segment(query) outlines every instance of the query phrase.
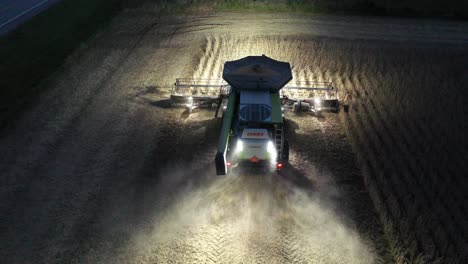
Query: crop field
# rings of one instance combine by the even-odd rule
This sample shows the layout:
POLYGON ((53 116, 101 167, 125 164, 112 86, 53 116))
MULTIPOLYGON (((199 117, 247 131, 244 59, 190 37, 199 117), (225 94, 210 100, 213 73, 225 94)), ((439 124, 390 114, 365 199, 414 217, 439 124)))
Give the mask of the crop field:
POLYGON ((350 105, 350 112, 340 115, 362 168, 365 181, 383 221, 394 237, 400 241, 400 247, 408 251, 410 258, 417 259, 413 252, 424 252, 429 260, 446 257, 454 262, 465 254, 468 227, 466 218, 468 210, 465 191, 468 182, 464 176, 466 172, 466 153, 467 141, 464 134, 467 122, 466 100, 468 93, 459 89, 467 84, 467 73, 466 50, 453 47, 439 48, 435 45, 422 45, 418 47, 410 47, 405 43, 380 44, 376 45, 372 43, 310 40, 295 36, 270 36, 238 38, 227 36, 207 38, 207 55, 201 58, 199 66, 194 74, 194 78, 210 78, 221 75, 224 61, 232 60, 252 54, 257 55, 266 54, 280 60, 292 62, 295 80, 303 82, 332 81, 339 89, 340 97, 350 105))
POLYGON ((461 22, 342 16, 236 13, 166 16, 150 5, 123 11, 107 26, 68 57, 63 67, 45 82, 46 92, 40 95, 32 109, 22 114, 16 123, 0 131, 0 171, 2 183, 0 187, 0 250, 1 262, 11 263, 464 263, 467 257, 468 208, 466 202, 468 147, 465 133, 468 116, 466 105, 468 78, 468 24, 461 22), (197 110, 189 115, 182 110, 169 107, 168 97, 175 77, 220 79, 224 61, 260 54, 291 63, 295 80, 307 83, 316 80, 333 82, 348 111, 320 116, 286 113, 286 132, 291 147, 290 166, 279 174, 215 176, 213 160, 221 121, 211 110, 197 110))
POLYGON ((429 257, 446 256, 448 261, 456 263, 466 257, 467 228, 466 215, 466 167, 466 139, 462 132, 466 127, 466 92, 459 88, 466 86, 466 55, 455 49, 450 52, 441 52, 436 49, 415 50, 402 47, 396 52, 402 56, 384 57, 385 51, 370 51, 367 56, 386 60, 381 62, 371 63, 355 58, 362 67, 350 82, 349 96, 352 112, 343 119, 360 161, 368 188, 381 215, 388 224, 396 228, 395 235, 403 241, 404 247, 411 251, 415 249, 423 250, 429 257))

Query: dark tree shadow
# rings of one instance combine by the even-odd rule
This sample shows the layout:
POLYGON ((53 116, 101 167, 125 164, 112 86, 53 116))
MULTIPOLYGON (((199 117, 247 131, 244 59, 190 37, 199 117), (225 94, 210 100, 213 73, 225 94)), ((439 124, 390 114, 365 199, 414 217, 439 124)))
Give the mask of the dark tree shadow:
POLYGON ((164 109, 168 109, 172 108, 171 104, 171 100, 169 99, 164 99, 155 101, 148 100, 148 103, 149 105, 164 109))

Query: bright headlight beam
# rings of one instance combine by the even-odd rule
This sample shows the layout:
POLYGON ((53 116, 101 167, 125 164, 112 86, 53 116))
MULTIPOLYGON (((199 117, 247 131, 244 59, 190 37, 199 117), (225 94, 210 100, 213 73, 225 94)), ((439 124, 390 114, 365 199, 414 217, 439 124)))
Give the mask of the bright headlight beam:
POLYGON ((275 147, 272 141, 268 141, 267 146, 267 151, 270 153, 275 153, 276 151, 275 147))
POLYGON ((238 140, 236 145, 235 152, 236 153, 242 152, 243 150, 243 144, 242 140, 238 140))

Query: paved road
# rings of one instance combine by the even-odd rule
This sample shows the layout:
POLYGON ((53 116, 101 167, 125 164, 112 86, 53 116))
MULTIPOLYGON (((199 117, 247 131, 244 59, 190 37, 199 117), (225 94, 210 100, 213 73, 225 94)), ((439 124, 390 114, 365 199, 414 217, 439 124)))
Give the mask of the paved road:
POLYGON ((0 35, 6 34, 32 17, 47 9, 60 0, 23 0, 19 1, 15 0, 2 0, 0 3, 0 35))

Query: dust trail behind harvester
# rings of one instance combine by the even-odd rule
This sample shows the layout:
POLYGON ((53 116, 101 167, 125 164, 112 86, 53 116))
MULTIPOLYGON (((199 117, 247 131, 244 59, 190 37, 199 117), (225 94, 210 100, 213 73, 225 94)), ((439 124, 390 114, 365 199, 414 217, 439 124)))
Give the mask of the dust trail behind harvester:
MULTIPOLYGON (((376 257, 373 249, 363 241, 352 227, 347 225, 338 216, 332 203, 326 201, 327 194, 306 192, 278 175, 232 175, 227 177, 204 177, 203 183, 194 185, 187 184, 176 198, 167 207, 155 213, 152 225, 134 236, 130 244, 134 247, 126 250, 127 257, 131 256, 134 263, 375 263, 376 257)), ((120 262, 117 256, 109 262, 120 262)), ((324 186, 323 190, 334 189, 324 186)), ((169 187, 165 192, 171 192, 169 187)))

